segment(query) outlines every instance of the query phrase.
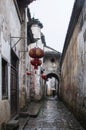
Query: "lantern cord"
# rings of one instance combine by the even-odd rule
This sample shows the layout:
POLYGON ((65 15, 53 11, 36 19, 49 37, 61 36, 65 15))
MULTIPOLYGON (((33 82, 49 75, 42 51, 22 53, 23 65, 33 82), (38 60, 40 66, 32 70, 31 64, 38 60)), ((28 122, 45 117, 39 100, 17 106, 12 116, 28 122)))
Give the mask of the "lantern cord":
POLYGON ((35 40, 36 44, 36 47, 38 47, 38 40, 40 40, 40 38, 36 38, 35 40))
POLYGON ((36 47, 38 47, 37 40, 36 42, 36 47))

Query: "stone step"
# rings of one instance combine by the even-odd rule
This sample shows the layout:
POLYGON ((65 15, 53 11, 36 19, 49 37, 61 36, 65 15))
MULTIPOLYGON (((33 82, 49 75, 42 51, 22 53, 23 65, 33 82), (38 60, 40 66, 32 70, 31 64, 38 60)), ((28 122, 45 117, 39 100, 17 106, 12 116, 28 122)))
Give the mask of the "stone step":
POLYGON ((28 117, 29 115, 27 111, 25 112, 20 112, 19 115, 21 117, 28 117))
POLYGON ((19 120, 10 120, 6 125, 6 130, 18 130, 19 126, 19 120))

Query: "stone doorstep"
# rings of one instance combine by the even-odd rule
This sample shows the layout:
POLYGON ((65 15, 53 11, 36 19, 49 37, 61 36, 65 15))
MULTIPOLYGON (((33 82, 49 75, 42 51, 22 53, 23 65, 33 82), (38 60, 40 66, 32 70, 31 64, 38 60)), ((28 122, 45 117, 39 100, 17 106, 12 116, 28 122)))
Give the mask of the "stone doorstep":
POLYGON ((19 113, 19 117, 24 117, 22 118, 27 117, 29 116, 29 115, 27 111, 25 112, 21 112, 19 113))
POLYGON ((15 127, 15 130, 19 127, 19 120, 10 120, 6 125, 6 130, 13 130, 15 127))

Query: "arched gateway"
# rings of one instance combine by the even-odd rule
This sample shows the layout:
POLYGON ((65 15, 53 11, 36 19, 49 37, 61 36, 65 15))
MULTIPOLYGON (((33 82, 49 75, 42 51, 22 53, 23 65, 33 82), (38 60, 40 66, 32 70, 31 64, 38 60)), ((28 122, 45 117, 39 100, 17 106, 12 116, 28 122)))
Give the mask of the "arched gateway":
POLYGON ((46 87, 45 91, 45 93, 47 96, 51 96, 54 95, 52 96, 59 94, 59 86, 60 72, 60 63, 61 53, 60 53, 56 51, 52 50, 53 51, 46 51, 45 54, 43 61, 43 68, 44 72, 42 73, 45 73, 47 77, 45 84, 45 89, 46 87))

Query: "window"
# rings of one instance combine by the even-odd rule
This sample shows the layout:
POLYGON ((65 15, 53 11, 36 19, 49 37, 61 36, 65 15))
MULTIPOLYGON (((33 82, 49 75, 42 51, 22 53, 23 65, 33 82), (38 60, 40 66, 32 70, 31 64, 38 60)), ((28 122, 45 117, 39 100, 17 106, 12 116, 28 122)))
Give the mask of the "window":
POLYGON ((7 63, 2 57, 2 99, 6 99, 8 96, 8 68, 7 63))
POLYGON ((54 63, 55 61, 55 59, 53 58, 51 58, 51 62, 54 63))

